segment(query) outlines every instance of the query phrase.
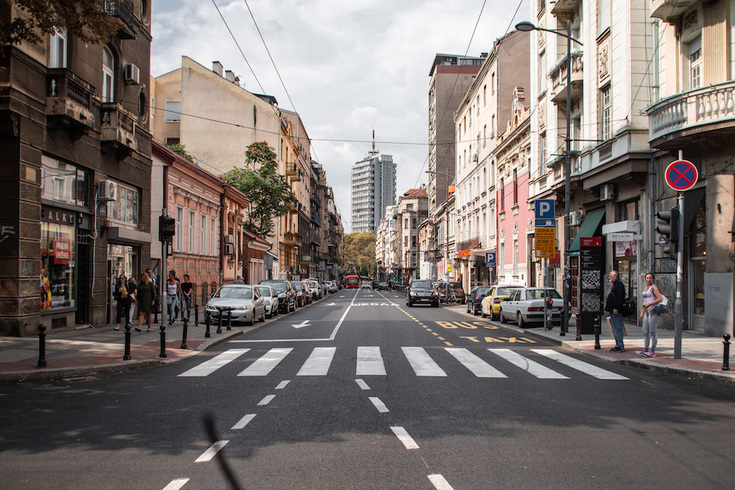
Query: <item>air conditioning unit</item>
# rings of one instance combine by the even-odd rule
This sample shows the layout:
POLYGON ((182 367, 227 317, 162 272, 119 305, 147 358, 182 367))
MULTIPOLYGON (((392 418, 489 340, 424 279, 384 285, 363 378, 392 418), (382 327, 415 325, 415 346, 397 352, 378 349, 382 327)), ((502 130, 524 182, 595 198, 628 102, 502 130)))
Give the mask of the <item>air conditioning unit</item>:
POLYGON ((230 243, 226 243, 225 246, 224 251, 225 249, 225 255, 229 256, 233 256, 234 254, 234 245, 230 243))
POLYGON ((140 84, 140 70, 135 64, 129 63, 124 65, 124 78, 126 83, 131 84, 140 84))
POLYGON ((117 185, 115 182, 108 180, 102 180, 98 182, 97 200, 100 202, 104 202, 115 201, 117 198, 117 185))
POLYGON ((233 235, 226 235, 225 234, 224 239, 225 244, 234 244, 234 239, 233 235))
POLYGON ((615 196, 613 184, 605 184, 600 187, 600 201, 614 200, 615 196))
POLYGON ((582 222, 583 217, 581 211, 575 211, 570 213, 569 218, 570 222, 570 226, 580 226, 582 222))

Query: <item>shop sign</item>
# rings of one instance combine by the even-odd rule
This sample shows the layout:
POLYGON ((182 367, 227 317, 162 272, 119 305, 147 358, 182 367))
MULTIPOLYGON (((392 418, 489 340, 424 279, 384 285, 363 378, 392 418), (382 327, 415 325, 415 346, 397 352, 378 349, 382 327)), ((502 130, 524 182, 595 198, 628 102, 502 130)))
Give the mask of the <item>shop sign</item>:
POLYGON ((73 226, 75 221, 76 212, 66 210, 44 207, 42 210, 42 220, 48 223, 61 224, 73 226))
POLYGON ((460 257, 468 257, 472 255, 472 253, 470 249, 465 249, 467 250, 462 250, 458 251, 457 256, 460 257))
POLYGON ((71 242, 69 238, 61 237, 54 238, 53 248, 54 247, 53 253, 54 257, 54 264, 61 265, 69 265, 71 258, 71 242))
POLYGON ((305 255, 301 257, 301 261, 299 262, 306 263, 312 262, 312 256, 308 255, 305 255))

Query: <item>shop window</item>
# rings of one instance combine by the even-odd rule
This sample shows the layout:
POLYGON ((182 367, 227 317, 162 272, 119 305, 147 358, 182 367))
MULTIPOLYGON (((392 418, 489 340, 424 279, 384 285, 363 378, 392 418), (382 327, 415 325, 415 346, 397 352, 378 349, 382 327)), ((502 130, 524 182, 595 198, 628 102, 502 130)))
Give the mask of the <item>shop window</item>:
POLYGON ((74 271, 75 232, 73 224, 69 225, 57 223, 41 222, 41 263, 40 292, 40 309, 45 310, 56 308, 75 307, 75 301, 74 286, 75 282, 74 271))
POLYGON ((114 223, 128 227, 137 228, 139 220, 139 191, 135 188, 118 183, 118 195, 116 200, 108 203, 107 211, 107 215, 114 223))

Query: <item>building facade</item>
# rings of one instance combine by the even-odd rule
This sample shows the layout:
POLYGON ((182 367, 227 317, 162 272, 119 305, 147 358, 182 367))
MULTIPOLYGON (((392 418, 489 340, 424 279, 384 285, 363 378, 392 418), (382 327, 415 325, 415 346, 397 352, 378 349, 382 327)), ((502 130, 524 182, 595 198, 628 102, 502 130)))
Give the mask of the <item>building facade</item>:
POLYGON ((396 166, 391 155, 380 154, 373 150, 366 158, 355 163, 352 168, 351 176, 352 232, 368 231, 376 234, 378 224, 385 213, 386 207, 395 204, 396 196, 396 166))

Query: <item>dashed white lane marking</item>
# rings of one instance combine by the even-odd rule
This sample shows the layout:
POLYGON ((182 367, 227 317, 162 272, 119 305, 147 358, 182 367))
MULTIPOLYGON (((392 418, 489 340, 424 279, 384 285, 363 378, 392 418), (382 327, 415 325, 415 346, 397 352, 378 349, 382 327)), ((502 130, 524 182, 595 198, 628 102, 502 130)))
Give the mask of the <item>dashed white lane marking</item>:
POLYGON ((290 348, 274 348, 271 349, 247 368, 238 374, 238 376, 266 376, 294 349, 290 348))
POLYGON ((250 422, 255 418, 256 414, 247 414, 230 429, 233 430, 238 430, 243 428, 250 422))
POLYGON ((205 377, 229 363, 233 361, 251 349, 246 348, 244 349, 230 349, 221 353, 209 360, 202 363, 201 364, 178 375, 180 377, 205 377))
POLYGON ((230 441, 228 440, 221 440, 216 442, 205 451, 195 462, 198 463, 203 462, 207 462, 214 458, 219 451, 230 441))
POLYGON ((523 356, 509 349, 487 349, 491 352, 533 375, 540 379, 570 379, 566 376, 565 376, 523 356))
POLYGON ((402 347, 403 352, 417 376, 424 377, 447 377, 446 373, 428 354, 422 347, 402 347))
POLYGON ((385 404, 377 397, 369 397, 369 399, 373 404, 380 414, 381 413, 387 413, 390 411, 389 410, 385 404))
POLYGON ((370 388, 366 382, 363 380, 361 379, 357 379, 355 380, 358 385, 363 391, 370 390, 370 388))
POLYGON ((446 351, 453 356, 473 373, 476 377, 483 378, 508 378, 504 374, 499 371, 465 348, 445 348, 446 351))
POLYGON ((433 474, 428 476, 428 478, 433 485, 437 490, 453 490, 453 488, 446 480, 441 474, 433 474))
POLYGON ((283 381, 277 385, 275 389, 277 390, 281 390, 283 389, 289 384, 290 380, 285 380, 283 381))
POLYGON ((403 427, 397 426, 390 427, 393 432, 404 446, 409 450, 414 449, 418 449, 419 447, 413 439, 403 427))
POLYGON ((164 486, 163 490, 180 490, 189 480, 189 478, 179 478, 172 480, 165 488, 164 486))
POLYGON ((336 351, 336 347, 319 347, 314 349, 309 357, 297 374, 297 376, 326 376, 336 351))
POLYGON ((277 395, 267 395, 256 405, 260 406, 264 406, 269 404, 276 396, 277 395))
POLYGON ((379 346, 358 346, 357 353, 357 357, 356 376, 382 376, 386 375, 386 371, 379 346))
POLYGON ((572 357, 555 351, 551 349, 531 349, 532 351, 579 371, 585 373, 598 379, 607 380, 628 380, 627 377, 614 373, 572 357))

